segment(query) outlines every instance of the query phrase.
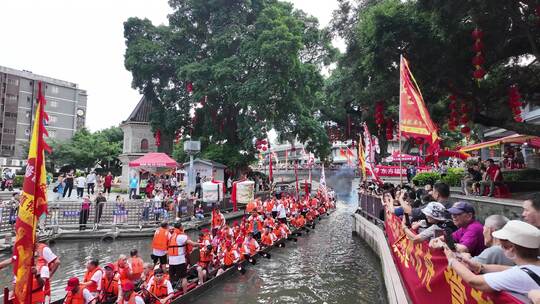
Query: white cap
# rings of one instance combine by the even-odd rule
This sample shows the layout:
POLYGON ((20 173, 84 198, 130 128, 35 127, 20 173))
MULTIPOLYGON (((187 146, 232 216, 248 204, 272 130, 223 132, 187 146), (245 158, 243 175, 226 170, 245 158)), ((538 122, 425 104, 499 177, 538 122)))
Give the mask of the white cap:
POLYGON ((511 220, 501 229, 493 232, 492 235, 494 237, 503 240, 507 240, 514 244, 527 248, 540 248, 540 230, 534 226, 525 222, 516 220, 511 220))

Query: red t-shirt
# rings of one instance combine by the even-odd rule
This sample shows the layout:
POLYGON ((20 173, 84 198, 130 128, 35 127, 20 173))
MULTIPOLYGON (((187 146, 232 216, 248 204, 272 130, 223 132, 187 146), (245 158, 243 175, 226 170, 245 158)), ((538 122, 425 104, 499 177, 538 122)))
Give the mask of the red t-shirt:
POLYGON ((501 174, 500 169, 497 165, 493 165, 487 168, 487 174, 493 182, 494 181, 501 181, 502 179, 502 172, 501 174), (495 177, 495 176, 498 171, 499 173, 496 180, 495 177))
POLYGON ((113 177, 112 175, 107 175, 106 177, 105 175, 104 182, 104 186, 107 187, 111 187, 112 183, 113 177))

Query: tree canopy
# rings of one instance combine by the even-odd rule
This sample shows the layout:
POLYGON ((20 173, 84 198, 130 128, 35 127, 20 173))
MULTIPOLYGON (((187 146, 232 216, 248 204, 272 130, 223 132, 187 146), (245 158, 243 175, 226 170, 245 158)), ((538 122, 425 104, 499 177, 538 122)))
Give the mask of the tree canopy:
POLYGON ((386 100, 387 113, 397 119, 399 84, 399 59, 401 54, 408 59, 413 73, 421 89, 433 119, 443 129, 450 113, 448 96, 452 94, 469 105, 471 122, 488 126, 499 127, 525 134, 540 135, 540 126, 527 122, 514 122, 508 103, 508 88, 516 83, 525 103, 534 106, 540 105, 540 65, 538 61, 540 38, 539 16, 535 15, 536 1, 507 1, 475 0, 453 1, 431 0, 406 1, 392 0, 375 0, 355 1, 339 0, 340 7, 335 13, 332 29, 347 41, 347 52, 339 59, 337 67, 326 83, 327 109, 346 104, 362 110, 362 119, 373 121, 374 103, 379 100, 386 100), (478 83, 472 76, 474 69, 472 59, 474 55, 472 32, 475 28, 480 28, 484 34, 483 38, 485 62, 483 66, 487 73, 484 79, 478 83))
POLYGON ((70 166, 74 168, 83 170, 93 168, 98 165, 107 170, 118 171, 120 167, 120 163, 117 157, 122 153, 123 131, 118 127, 113 127, 99 131, 93 133, 86 129, 78 130, 70 140, 66 141, 51 140, 50 144, 52 152, 48 159, 54 167, 70 166))
POLYGON ((252 161, 255 151, 253 139, 265 137, 268 130, 275 129, 283 140, 299 140, 307 144, 309 149, 323 157, 328 154, 330 146, 323 125, 318 118, 324 84, 320 69, 331 62, 337 52, 331 45, 331 34, 325 30, 320 30, 317 19, 293 8, 291 4, 275 0, 170 0, 173 11, 169 16, 169 25, 154 26, 148 19, 130 18, 124 24, 126 43, 125 66, 133 75, 133 85, 153 101, 152 126, 169 141, 177 130, 194 138, 203 138, 214 153, 226 153, 244 165, 252 161))

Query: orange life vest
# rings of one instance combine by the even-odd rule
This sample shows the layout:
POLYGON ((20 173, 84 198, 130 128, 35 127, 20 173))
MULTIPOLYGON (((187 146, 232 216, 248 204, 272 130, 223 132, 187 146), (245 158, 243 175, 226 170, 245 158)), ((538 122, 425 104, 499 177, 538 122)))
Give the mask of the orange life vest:
POLYGON ((213 212, 212 215, 211 225, 213 229, 214 228, 220 227, 224 224, 223 220, 222 215, 217 213, 218 212, 213 212))
POLYGON ((266 205, 266 211, 268 212, 272 212, 272 210, 274 206, 274 202, 272 201, 268 201, 266 205))
POLYGON ((247 213, 251 213, 256 207, 255 203, 252 201, 248 202, 248 203, 246 207, 246 211, 247 213))
MULTIPOLYGON (((36 275, 32 275, 32 290, 31 299, 32 303, 41 303, 45 301, 45 291, 44 293, 46 279, 43 278, 44 282, 41 285, 37 279, 36 275)), ((37 268, 37 272, 39 275, 41 268, 45 265, 39 265, 37 268)))
MULTIPOLYGON (((257 253, 258 249, 258 244, 256 240, 252 238, 246 245, 247 245, 247 249, 249 249, 249 254, 251 256, 255 255, 257 253)), ((244 254, 248 254, 246 250, 246 253, 244 254)))
MULTIPOLYGON (((118 273, 120 277, 120 280, 123 282, 131 280, 131 275, 129 267, 129 265, 125 264, 124 267, 120 267, 119 263, 117 261, 115 266, 117 270, 118 268, 118 273)), ((102 287, 103 289, 103 284, 102 287)))
MULTIPOLYGON (((132 292, 129 298, 130 299, 127 299, 128 304, 135 304, 136 302, 136 297, 140 295, 139 294, 135 292, 132 292)), ((118 302, 120 304, 124 304, 126 300, 122 299, 124 298, 122 296, 118 302)))
POLYGON ((64 304, 84 304, 85 302, 83 294, 83 292, 85 288, 81 286, 80 285, 78 292, 75 294, 71 293, 73 292, 71 291, 68 292, 64 301, 64 304))
POLYGON ((234 264, 235 259, 234 250, 232 249, 228 250, 226 250, 224 256, 224 265, 226 266, 230 266, 234 264))
MULTIPOLYGON (((52 262, 54 262, 54 260, 49 263, 43 258, 43 252, 46 247, 48 247, 48 245, 44 243, 38 243, 37 247, 37 251, 39 256, 37 260, 38 265, 42 262, 44 266, 46 263, 50 271, 52 271, 51 266, 52 262)), ((50 279, 47 279, 45 283, 44 290, 45 296, 50 296, 51 294, 50 279)))
MULTIPOLYGON (((150 286, 149 291, 158 298, 162 299, 168 296, 168 292, 167 287, 166 280, 167 279, 163 278, 161 283, 158 283, 155 277, 152 285, 150 286)), ((155 303, 160 303, 156 299, 155 303)))
POLYGON ((162 250, 164 251, 168 249, 168 230, 165 228, 160 227, 155 233, 153 239, 152 244, 152 248, 158 250, 162 250))
MULTIPOLYGON (((101 268, 100 267, 96 267, 94 270, 90 271, 86 271, 85 276, 84 274, 83 282, 90 282, 92 277, 97 271, 101 271, 103 273, 101 268)), ((90 292, 98 292, 98 282, 96 282, 92 281, 92 283, 86 287, 90 292)))
POLYGON ((273 243, 272 239, 269 233, 264 233, 261 237, 261 243, 265 246, 271 246, 273 243))
POLYGON ((255 222, 257 226, 257 231, 261 232, 263 228, 263 223, 257 216, 256 218, 251 220, 248 225, 248 232, 252 232, 256 231, 254 229, 255 222))
POLYGON ((136 257, 132 257, 131 260, 132 280, 139 280, 144 270, 144 262, 140 257, 134 256, 136 257))
POLYGON ((154 273, 153 269, 152 272, 151 270, 145 278, 145 285, 147 285, 152 277, 153 277, 154 273))
POLYGON ((103 300, 106 298, 111 298, 118 297, 119 292, 118 294, 119 288, 118 290, 119 279, 120 281, 119 275, 115 273, 110 281, 105 275, 104 275, 102 279, 102 285, 101 283, 102 291, 103 296, 104 294, 104 298, 103 300))
POLYGON ((199 266, 203 267, 204 268, 208 266, 208 265, 212 260, 212 252, 208 250, 205 248, 204 248, 200 250, 199 263, 198 261, 199 266))

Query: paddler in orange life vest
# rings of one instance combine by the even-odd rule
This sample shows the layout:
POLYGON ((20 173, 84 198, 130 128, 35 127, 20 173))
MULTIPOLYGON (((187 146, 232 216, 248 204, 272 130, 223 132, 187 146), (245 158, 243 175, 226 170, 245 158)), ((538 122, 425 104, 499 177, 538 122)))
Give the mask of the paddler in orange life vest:
POLYGON ((140 280, 144 269, 144 262, 142 258, 138 256, 138 250, 136 249, 132 249, 130 253, 130 257, 128 260, 128 264, 130 265, 131 269, 131 279, 134 283, 140 280))
POLYGON ((224 216, 220 211, 220 210, 216 208, 212 211, 211 222, 212 235, 215 236, 218 230, 222 229, 225 224, 226 221, 224 216))
POLYGON ((115 265, 109 262, 104 268, 104 275, 101 284, 102 288, 101 292, 98 297, 98 303, 108 304, 112 304, 117 302, 119 295, 119 289, 121 281, 120 276, 115 270, 115 265))
POLYGON ((213 249, 212 245, 205 245, 207 246, 203 246, 200 250, 200 255, 199 260, 197 264, 198 279, 198 285, 202 285, 204 281, 206 278, 208 271, 208 269, 213 260, 214 256, 213 255, 213 249))
POLYGON ((194 242, 187 236, 181 223, 178 222, 174 224, 174 229, 168 245, 169 272, 171 281, 176 284, 181 280, 184 293, 188 292, 187 270, 188 262, 186 258, 191 252, 193 247, 198 247, 203 246, 203 244, 194 242))
POLYGON ((132 282, 128 281, 129 282, 122 283, 121 288, 122 288, 123 294, 121 298, 119 299, 118 304, 145 304, 145 302, 141 296, 134 291, 134 285, 132 282))
POLYGON ((151 257, 155 266, 159 260, 159 264, 167 264, 167 258, 168 242, 170 235, 168 228, 168 223, 164 222, 156 231, 153 238, 152 245, 152 252, 151 257))
POLYGON ((243 250, 244 256, 247 260, 248 259, 256 254, 260 249, 260 247, 258 243, 253 236, 253 233, 249 232, 251 233, 248 233, 244 241, 243 246, 243 250))
POLYGON ((150 280, 146 289, 150 293, 146 299, 145 303, 152 304, 164 304, 169 302, 174 295, 174 291, 172 285, 170 281, 164 277, 163 269, 159 268, 154 271, 154 276, 150 280))
POLYGON ((101 284, 103 275, 103 271, 99 266, 99 260, 93 259, 87 263, 87 270, 84 276, 82 285, 95 297, 98 295, 101 290, 101 284))
POLYGON ((37 264, 47 264, 49 271, 49 279, 46 280, 44 289, 44 293, 46 298, 46 303, 50 302, 51 294, 50 286, 50 282, 54 273, 55 273, 58 268, 60 264, 60 260, 53 252, 48 245, 42 242, 38 242, 36 245, 37 260, 37 264))
POLYGON ((248 224, 248 232, 249 232, 253 233, 253 237, 257 239, 259 239, 263 229, 263 220, 261 216, 255 211, 253 211, 251 215, 247 220, 248 224))
POLYGON ((222 267, 218 270, 217 275, 221 275, 224 271, 233 266, 239 261, 240 257, 239 253, 238 252, 233 246, 231 241, 226 241, 225 244, 225 249, 222 253, 222 256, 221 261, 222 267))
POLYGON ((47 265, 43 262, 39 263, 39 261, 36 267, 32 267, 31 271, 32 277, 32 287, 31 302, 32 304, 37 303, 45 303, 45 288, 46 284, 49 280, 49 270, 47 265))
POLYGON ((81 285, 77 277, 73 277, 68 280, 67 286, 65 290, 68 292, 64 300, 63 304, 86 304, 95 303, 95 296, 90 293, 88 289, 81 285))
POLYGON ((148 263, 144 263, 143 269, 143 273, 141 277, 142 282, 141 284, 141 288, 147 288, 148 283, 151 278, 153 277, 154 273, 154 267, 152 264, 148 263))
POLYGON ((272 228, 269 226, 267 226, 261 237, 261 245, 265 247, 267 247, 272 246, 277 238, 274 234, 273 235, 272 228))
POLYGON ((128 263, 127 255, 121 254, 118 259, 114 264, 119 275, 121 282, 131 281, 132 272, 131 267, 128 263))

